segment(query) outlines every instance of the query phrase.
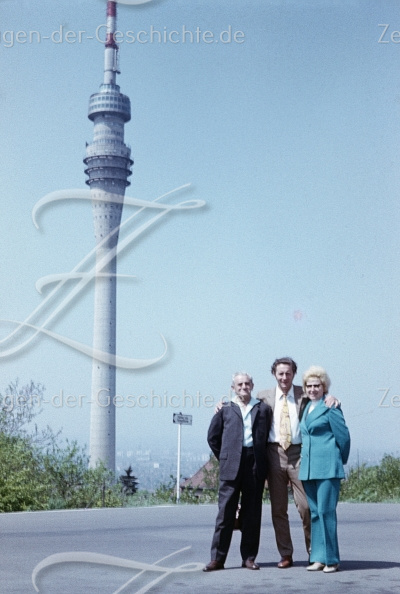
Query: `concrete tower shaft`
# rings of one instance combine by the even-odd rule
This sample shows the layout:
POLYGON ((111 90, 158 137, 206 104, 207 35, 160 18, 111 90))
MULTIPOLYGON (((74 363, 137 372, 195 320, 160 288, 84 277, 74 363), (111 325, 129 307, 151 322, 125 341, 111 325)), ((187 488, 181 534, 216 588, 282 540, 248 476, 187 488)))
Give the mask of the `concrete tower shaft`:
POLYGON ((128 178, 131 174, 132 161, 130 155, 130 148, 124 144, 124 124, 130 120, 130 102, 128 97, 120 93, 120 88, 116 83, 118 47, 113 36, 116 29, 116 2, 107 1, 107 35, 105 46, 104 79, 98 92, 90 96, 88 118, 94 122, 93 142, 87 145, 84 162, 86 166, 87 182, 91 190, 96 246, 96 274, 95 287, 93 347, 95 351, 92 368, 92 385, 90 437, 90 465, 95 466, 98 461, 103 461, 111 470, 115 469, 115 406, 113 402, 116 385, 116 369, 114 363, 116 351, 116 278, 117 270, 116 257, 118 240, 125 190, 129 183, 128 178), (108 363, 102 362, 96 359, 96 351, 108 354, 108 363))

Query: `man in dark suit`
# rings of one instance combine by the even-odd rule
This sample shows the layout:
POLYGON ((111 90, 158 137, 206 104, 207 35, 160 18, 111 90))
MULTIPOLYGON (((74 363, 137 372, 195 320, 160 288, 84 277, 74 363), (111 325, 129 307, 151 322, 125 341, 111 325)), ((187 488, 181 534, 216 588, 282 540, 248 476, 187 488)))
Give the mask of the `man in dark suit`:
MULTIPOLYGON (((278 568, 290 568, 293 564, 293 549, 288 516, 288 485, 291 486, 295 503, 302 520, 307 553, 310 553, 310 511, 302 483, 298 478, 301 452, 301 444, 300 421, 304 410, 309 401, 308 397, 303 393, 302 387, 293 385, 293 380, 297 370, 297 365, 291 358, 286 357, 274 360, 271 368, 271 372, 277 380, 277 387, 259 392, 256 397, 271 407, 273 411, 273 419, 269 437, 267 450, 268 472, 268 486, 271 503, 271 512, 277 546, 281 558, 278 564, 278 568)), ((330 407, 339 405, 339 401, 330 395, 326 399, 326 405, 330 407)))
POLYGON ((231 541, 239 498, 241 493, 241 528, 242 532, 240 548, 242 559, 242 567, 257 571, 260 567, 255 561, 259 546, 262 506, 262 497, 267 469, 267 460, 266 456, 268 437, 271 425, 272 413, 270 406, 252 397, 253 382, 251 376, 243 372, 233 375, 232 386, 236 396, 231 402, 224 404, 212 418, 208 433, 208 444, 220 463, 219 507, 211 549, 211 561, 203 570, 207 572, 223 569, 231 541))

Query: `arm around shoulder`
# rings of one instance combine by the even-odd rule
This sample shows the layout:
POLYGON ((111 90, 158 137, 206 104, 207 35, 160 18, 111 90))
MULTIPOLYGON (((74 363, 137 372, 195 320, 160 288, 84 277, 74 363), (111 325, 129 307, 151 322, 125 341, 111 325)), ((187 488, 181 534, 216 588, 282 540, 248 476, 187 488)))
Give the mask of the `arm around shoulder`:
POLYGON ((327 394, 325 398, 325 404, 328 408, 332 408, 332 407, 336 408, 340 408, 341 406, 341 401, 332 395, 328 394, 327 394))
POLYGON ((271 390, 263 390, 259 392, 258 391, 256 398, 262 402, 263 402, 268 405, 269 405, 269 401, 271 397, 271 390))

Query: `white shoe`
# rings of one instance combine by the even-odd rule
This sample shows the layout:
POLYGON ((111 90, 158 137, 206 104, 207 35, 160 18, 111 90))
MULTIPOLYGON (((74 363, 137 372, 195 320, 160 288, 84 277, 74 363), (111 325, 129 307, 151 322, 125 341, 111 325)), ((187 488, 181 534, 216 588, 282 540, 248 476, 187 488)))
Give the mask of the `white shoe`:
POLYGON ((311 564, 307 567, 308 572, 309 571, 315 571, 324 570, 325 565, 319 562, 315 562, 311 564))
POLYGON ((330 573, 337 572, 339 569, 339 564, 335 564, 333 565, 326 565, 323 569, 324 572, 326 573, 330 573))

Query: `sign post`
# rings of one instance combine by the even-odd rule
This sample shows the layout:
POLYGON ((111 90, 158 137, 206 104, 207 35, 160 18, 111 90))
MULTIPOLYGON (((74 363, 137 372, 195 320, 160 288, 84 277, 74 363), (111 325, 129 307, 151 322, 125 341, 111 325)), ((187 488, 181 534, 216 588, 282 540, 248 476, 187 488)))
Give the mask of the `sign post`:
POLYGON ((178 424, 178 441, 177 464, 177 471, 176 494, 176 502, 178 505, 180 498, 180 476, 181 454, 181 424, 188 425, 192 425, 192 415, 185 415, 181 413, 173 413, 173 423, 178 424))

